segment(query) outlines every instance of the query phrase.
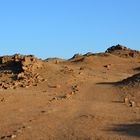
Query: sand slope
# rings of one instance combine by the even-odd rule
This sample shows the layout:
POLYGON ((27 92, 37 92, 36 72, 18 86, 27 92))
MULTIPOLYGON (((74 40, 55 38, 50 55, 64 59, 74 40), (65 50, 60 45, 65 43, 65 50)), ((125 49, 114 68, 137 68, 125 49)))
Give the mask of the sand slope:
POLYGON ((0 139, 3 140, 11 139, 22 140, 136 140, 140 139, 140 108, 139 77, 140 56, 138 51, 132 50, 120 45, 111 47, 104 53, 95 54, 93 53, 88 53, 84 55, 77 54, 67 60, 55 58, 53 59, 41 60, 30 55, 28 56, 22 55, 6 56, 0 57, 0 139))

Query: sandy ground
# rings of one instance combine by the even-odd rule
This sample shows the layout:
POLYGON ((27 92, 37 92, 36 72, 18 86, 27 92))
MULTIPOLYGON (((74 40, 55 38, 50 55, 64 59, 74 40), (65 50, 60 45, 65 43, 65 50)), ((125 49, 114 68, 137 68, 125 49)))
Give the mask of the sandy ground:
POLYGON ((3 140, 13 139, 18 140, 140 140, 140 110, 139 106, 131 107, 124 103, 124 99, 125 95, 120 88, 116 87, 115 83, 139 72, 133 69, 139 67, 139 59, 129 58, 123 58, 113 55, 108 56, 92 56, 80 61, 71 62, 69 61, 63 61, 59 63, 55 63, 52 61, 45 62, 45 68, 38 71, 47 81, 42 82, 36 86, 25 88, 9 89, 0 91, 0 139, 3 140), (104 66, 109 64, 109 67, 104 66))

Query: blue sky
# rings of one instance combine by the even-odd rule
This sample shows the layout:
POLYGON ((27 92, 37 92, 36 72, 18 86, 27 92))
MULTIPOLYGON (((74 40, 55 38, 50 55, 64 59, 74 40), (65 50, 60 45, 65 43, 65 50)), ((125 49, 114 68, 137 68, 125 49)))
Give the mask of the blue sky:
POLYGON ((135 49, 140 50, 140 0, 1 0, 0 3, 0 55, 20 53, 25 54, 33 54, 37 56, 42 58, 55 57, 67 58, 71 57, 74 53, 98 52, 106 50, 110 46, 118 44, 122 44, 131 48, 135 49))

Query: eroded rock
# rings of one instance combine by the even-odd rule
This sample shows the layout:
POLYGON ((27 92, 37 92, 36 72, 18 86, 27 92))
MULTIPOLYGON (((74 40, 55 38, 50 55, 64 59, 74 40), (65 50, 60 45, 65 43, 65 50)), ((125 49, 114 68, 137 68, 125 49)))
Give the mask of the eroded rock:
POLYGON ((140 52, 135 50, 133 50, 122 45, 118 44, 119 45, 113 46, 107 49, 105 53, 108 53, 122 57, 129 58, 129 57, 134 58, 140 58, 140 52))
POLYGON ((24 55, 16 54, 12 56, 6 56, 0 57, 0 75, 1 79, 0 84, 0 88, 7 89, 15 89, 17 87, 28 87, 32 85, 36 85, 37 83, 45 81, 45 79, 41 77, 37 72, 36 74, 36 70, 42 68, 43 66, 43 61, 39 59, 38 59, 32 55, 24 55), (9 81, 7 84, 6 81, 9 81))

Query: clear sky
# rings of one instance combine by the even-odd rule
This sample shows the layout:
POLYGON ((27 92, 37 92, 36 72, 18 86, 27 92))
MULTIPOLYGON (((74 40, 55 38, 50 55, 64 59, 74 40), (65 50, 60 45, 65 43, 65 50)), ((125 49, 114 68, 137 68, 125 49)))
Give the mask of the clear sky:
POLYGON ((1 0, 0 3, 0 55, 20 53, 25 54, 33 54, 40 58, 56 57, 69 58, 75 53, 98 52, 106 50, 109 47, 113 45, 120 44, 127 46, 131 48, 140 50, 140 0, 1 0))

